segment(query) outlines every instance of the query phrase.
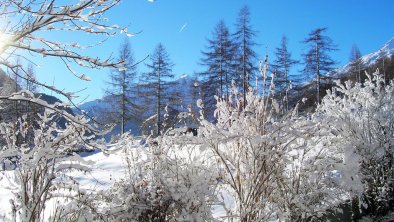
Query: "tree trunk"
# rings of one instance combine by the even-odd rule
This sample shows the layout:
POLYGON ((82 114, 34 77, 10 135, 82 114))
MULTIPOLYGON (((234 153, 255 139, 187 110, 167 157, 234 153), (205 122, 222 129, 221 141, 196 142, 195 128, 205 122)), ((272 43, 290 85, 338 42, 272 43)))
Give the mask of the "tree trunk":
POLYGON ((160 107, 161 93, 160 95, 161 87, 161 66, 161 62, 159 59, 158 70, 158 80, 157 97, 157 128, 157 136, 161 135, 160 134, 160 116, 160 107))
POLYGON ((321 103, 320 102, 320 69, 319 52, 318 42, 319 38, 318 35, 315 36, 316 40, 316 47, 315 51, 316 67, 316 78, 317 96, 317 104, 321 103))

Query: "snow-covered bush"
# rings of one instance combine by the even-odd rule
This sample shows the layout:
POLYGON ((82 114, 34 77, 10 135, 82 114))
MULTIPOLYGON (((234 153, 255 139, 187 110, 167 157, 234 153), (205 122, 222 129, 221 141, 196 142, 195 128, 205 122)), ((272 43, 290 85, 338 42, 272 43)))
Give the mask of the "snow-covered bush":
POLYGON ((362 207, 365 213, 376 215, 383 215, 389 210, 394 208, 394 171, 393 166, 394 144, 394 93, 393 80, 389 85, 385 85, 381 76, 376 73, 371 76, 367 74, 368 78, 363 84, 358 83, 354 84, 348 81, 342 84, 338 82, 336 87, 329 91, 326 97, 323 98, 322 103, 317 110, 316 117, 321 121, 321 125, 329 132, 328 138, 331 143, 327 145, 341 156, 341 160, 336 166, 340 174, 340 184, 342 188, 349 192, 353 198, 360 198, 362 207))
MULTIPOLYGON (((271 109, 268 105, 268 99, 263 98, 249 92, 247 96, 247 104, 244 110, 239 99, 235 98, 229 101, 235 101, 235 103, 218 100, 216 113, 217 119, 217 124, 213 124, 205 120, 201 121, 202 125, 200 129, 204 142, 204 146, 208 147, 214 153, 213 157, 217 162, 215 170, 219 172, 221 185, 219 189, 223 189, 234 198, 236 206, 232 208, 224 199, 222 200, 227 213, 228 219, 235 217, 243 221, 257 221, 268 220, 276 211, 275 206, 271 204, 274 191, 276 188, 275 182, 276 178, 283 170, 282 155, 283 151, 278 140, 278 134, 271 131, 274 126, 270 115, 269 114, 271 109)), ((236 92, 231 95, 236 97, 236 92)))
POLYGON ((325 131, 321 131, 322 126, 320 122, 309 116, 294 116, 289 119, 283 119, 280 125, 283 129, 280 138, 282 140, 283 154, 284 169, 281 173, 281 177, 277 178, 277 195, 274 202, 278 203, 282 215, 278 215, 284 220, 289 221, 313 220, 322 221, 321 217, 325 214, 328 209, 334 210, 344 199, 342 190, 338 188, 337 181, 338 174, 335 170, 334 164, 338 161, 337 154, 327 146, 331 141, 324 139, 325 131))
POLYGON ((278 219, 282 221, 287 220, 291 221, 318 218, 329 208, 337 205, 340 201, 338 189, 330 176, 335 158, 325 158, 331 156, 331 152, 325 145, 325 141, 320 139, 319 124, 308 117, 299 117, 295 113, 283 116, 273 98, 259 96, 250 91, 247 96, 247 106, 243 109, 239 99, 234 99, 235 103, 218 100, 216 113, 218 118, 217 125, 202 119, 202 125, 199 130, 204 145, 213 151, 212 158, 216 160, 216 170, 220 176, 219 194, 224 192, 231 197, 225 196, 222 201, 227 212, 226 219, 237 218, 241 221, 265 221, 278 219), (225 201, 232 198, 236 206, 231 208, 231 201, 225 201))
POLYGON ((326 145, 330 141, 322 139, 326 132, 320 130, 320 123, 309 116, 301 117, 297 116, 297 108, 290 113, 284 114, 274 96, 274 85, 265 82, 267 78, 265 69, 261 66, 261 71, 263 78, 263 88, 261 96, 250 90, 244 102, 234 87, 232 91, 229 100, 225 101, 217 97, 217 109, 215 113, 217 120, 216 125, 202 118, 199 133, 202 145, 210 149, 216 162, 215 170, 219 173, 220 182, 218 187, 226 213, 223 219, 236 218, 241 221, 265 221, 269 220, 292 221, 317 218, 321 217, 327 209, 337 205, 341 201, 340 192, 335 182, 335 173, 333 165, 337 158, 326 145))
POLYGON ((134 139, 125 134, 116 146, 124 151, 125 161, 128 167, 128 175, 122 180, 117 182, 107 191, 100 193, 101 198, 105 201, 107 207, 104 207, 105 215, 115 221, 213 221, 211 210, 215 190, 216 178, 212 174, 201 162, 204 155, 200 158, 194 153, 199 151, 197 147, 181 147, 174 143, 171 137, 156 138, 158 143, 152 143, 149 147, 141 146, 133 147, 134 139), (193 153, 192 149, 196 149, 193 153))
POLYGON ((77 181, 71 177, 67 176, 67 172, 74 170, 89 171, 89 164, 76 154, 69 154, 68 150, 73 150, 78 146, 85 143, 89 138, 84 136, 87 129, 84 125, 87 121, 83 118, 79 118, 79 124, 75 122, 71 122, 65 129, 59 129, 53 119, 57 115, 53 115, 53 111, 46 110, 43 115, 39 115, 39 125, 34 126, 34 140, 33 144, 23 142, 29 127, 24 118, 20 119, 16 124, 0 122, 0 133, 2 138, 6 141, 5 145, 1 147, 0 158, 0 162, 7 162, 11 165, 15 166, 13 173, 7 174, 13 182, 13 187, 9 188, 13 190, 14 198, 10 200, 12 207, 9 212, 11 217, 20 221, 41 221, 49 215, 44 216, 44 212, 50 203, 56 205, 57 200, 59 208, 70 198, 72 199, 77 198, 80 192, 77 181))

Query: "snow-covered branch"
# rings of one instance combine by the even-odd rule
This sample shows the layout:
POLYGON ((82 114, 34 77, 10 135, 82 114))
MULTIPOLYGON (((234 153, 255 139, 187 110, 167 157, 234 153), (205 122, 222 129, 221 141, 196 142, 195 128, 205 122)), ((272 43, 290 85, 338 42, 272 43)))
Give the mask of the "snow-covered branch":
POLYGON ((66 2, 54 0, 49 1, 33 0, 28 1, 22 0, 13 0, 9 1, 0 1, 0 19, 3 21, 0 34, 2 38, 2 42, 0 45, 0 65, 10 68, 15 67, 12 61, 17 57, 29 60, 27 55, 58 58, 73 75, 82 80, 91 80, 85 74, 77 73, 73 67, 77 66, 96 69, 99 68, 108 67, 120 69, 124 67, 124 61, 118 61, 111 57, 101 58, 89 55, 84 50, 101 44, 109 38, 119 33, 123 33, 129 36, 134 36, 125 28, 117 25, 109 24, 105 16, 106 12, 119 4, 121 0, 75 0, 66 2), (47 32, 71 35, 74 33, 90 36, 96 36, 97 42, 89 45, 83 45, 79 42, 65 42, 45 34, 47 32))

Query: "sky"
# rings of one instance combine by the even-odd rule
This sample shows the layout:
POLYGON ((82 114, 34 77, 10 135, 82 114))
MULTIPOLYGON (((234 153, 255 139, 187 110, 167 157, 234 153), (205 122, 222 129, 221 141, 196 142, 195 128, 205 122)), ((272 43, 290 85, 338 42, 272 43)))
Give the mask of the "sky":
MULTIPOLYGON (((249 7, 251 14, 251 24, 253 29, 257 31, 257 37, 253 40, 260 45, 254 48, 261 60, 268 54, 271 61, 275 60, 272 52, 280 45, 281 38, 284 34, 288 39, 288 47, 294 59, 301 59, 300 56, 306 49, 305 45, 301 43, 313 29, 324 27, 328 28, 326 35, 330 37, 337 46, 338 50, 330 54, 339 67, 348 62, 352 45, 356 44, 363 55, 376 51, 394 36, 394 17, 392 12, 394 8, 394 1, 389 0, 255 0, 132 0, 124 0, 120 5, 114 8, 106 15, 110 23, 127 26, 129 31, 137 34, 132 37, 119 35, 107 41, 101 46, 91 49, 87 53, 105 58, 109 56, 116 57, 121 43, 126 38, 130 41, 134 55, 136 61, 141 60, 151 53, 158 43, 162 43, 166 48, 174 65, 173 72, 178 77, 184 74, 190 75, 204 69, 198 64, 202 56, 201 51, 207 48, 207 39, 212 37, 212 30, 222 18, 232 33, 240 9, 245 5, 249 7)), ((82 91, 78 93, 79 97, 76 102, 81 103, 101 98, 110 74, 108 69, 82 71, 93 79, 89 82, 81 81, 68 72, 62 63, 56 59, 44 59, 38 62, 40 67, 35 69, 39 80, 46 83, 55 84, 58 88, 70 91, 82 91)), ((87 43, 98 41, 94 37, 86 35, 82 36, 75 36, 71 34, 61 36, 50 36, 63 40, 73 39, 78 42, 87 43)), ((141 73, 146 70, 144 63, 138 65, 138 69, 141 73)), ((296 67, 291 71, 296 74, 302 68, 296 67)))

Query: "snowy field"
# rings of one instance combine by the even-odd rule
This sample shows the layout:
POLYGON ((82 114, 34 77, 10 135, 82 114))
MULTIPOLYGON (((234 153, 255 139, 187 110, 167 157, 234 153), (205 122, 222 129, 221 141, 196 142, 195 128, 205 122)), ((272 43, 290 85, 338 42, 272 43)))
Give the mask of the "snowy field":
MULTIPOLYGON (((107 189, 116 181, 125 177, 126 173, 126 166, 121 152, 115 152, 110 155, 106 155, 98 150, 96 151, 82 154, 84 160, 91 162, 91 171, 86 173, 76 171, 69 174, 73 177, 80 183, 81 189, 92 190, 98 190, 107 189)), ((0 219, 6 220, 7 216, 11 215, 11 208, 10 201, 13 197, 12 193, 17 191, 19 188, 14 182, 14 171, 5 171, 0 173, 0 180, 1 178, 0 189, 1 196, 0 205, 0 219)), ((47 214, 52 210, 50 206, 47 209, 47 214)))
MULTIPOLYGON (((113 144, 109 146, 105 153, 98 149, 90 152, 84 152, 80 154, 84 161, 90 168, 89 172, 83 172, 75 170, 67 174, 78 182, 81 190, 89 191, 96 193, 100 191, 107 190, 117 182, 121 181, 130 176, 129 169, 134 167, 129 167, 126 158, 132 156, 137 159, 136 164, 149 161, 148 157, 149 153, 147 145, 141 145, 141 140, 132 140, 132 143, 120 144, 113 144)), ((19 171, 8 169, 10 170, 0 171, 0 191, 1 195, 0 204, 0 221, 11 221, 12 209, 11 201, 15 198, 13 194, 17 193, 20 188, 16 182, 15 174, 19 171)), ((178 145, 172 149, 167 155, 174 158, 181 159, 189 163, 202 161, 206 156, 205 150, 201 150, 198 145, 188 145, 182 146, 178 145)), ((212 211, 215 218, 220 218, 226 215, 222 205, 212 206, 212 211)), ((219 195, 225 198, 227 207, 234 208, 234 200, 223 188, 219 195)), ((47 219, 52 213, 55 205, 52 200, 47 204, 44 215, 47 219)), ((193 137, 188 137, 190 141, 193 137)), ((12 166, 7 167, 12 169, 12 166)))

